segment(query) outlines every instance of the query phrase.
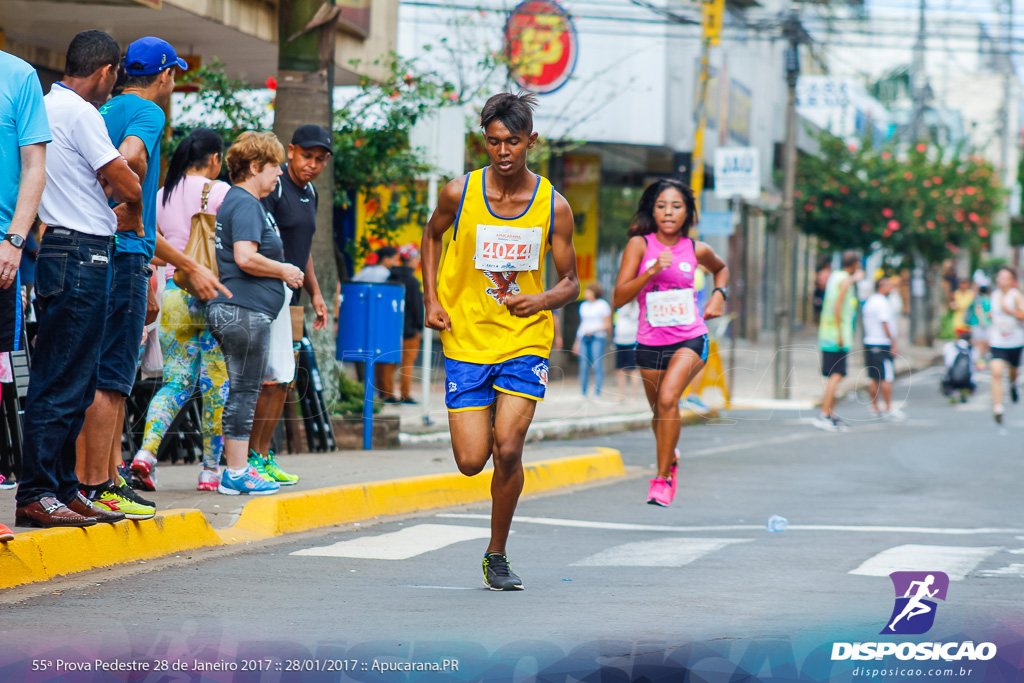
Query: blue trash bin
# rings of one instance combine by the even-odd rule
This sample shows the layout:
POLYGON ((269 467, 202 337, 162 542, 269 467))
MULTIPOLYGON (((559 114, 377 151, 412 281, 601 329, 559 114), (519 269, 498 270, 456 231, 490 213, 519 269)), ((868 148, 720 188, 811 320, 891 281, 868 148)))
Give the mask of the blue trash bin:
POLYGON ((344 362, 365 362, 365 385, 363 423, 364 449, 372 450, 373 392, 374 365, 382 359, 401 359, 405 311, 405 298, 404 285, 392 282, 380 283, 349 282, 341 285, 339 320, 336 358, 344 362))

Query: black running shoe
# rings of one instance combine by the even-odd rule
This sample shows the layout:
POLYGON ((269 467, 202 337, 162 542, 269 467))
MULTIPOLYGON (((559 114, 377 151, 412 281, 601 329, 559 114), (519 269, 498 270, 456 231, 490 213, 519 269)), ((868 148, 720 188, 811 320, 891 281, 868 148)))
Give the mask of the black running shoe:
POLYGON ((114 492, 131 501, 144 506, 155 508, 157 507, 155 503, 141 497, 137 493, 132 487, 128 485, 123 477, 119 477, 119 483, 113 487, 114 492))
POLYGON ((512 572, 506 556, 501 553, 493 552, 484 554, 483 565, 484 583, 490 590, 501 591, 508 591, 523 590, 522 580, 512 572))
POLYGON ((1010 391, 1011 399, 1013 403, 1019 403, 1019 395, 1017 386, 1014 384, 1010 384, 1010 391))

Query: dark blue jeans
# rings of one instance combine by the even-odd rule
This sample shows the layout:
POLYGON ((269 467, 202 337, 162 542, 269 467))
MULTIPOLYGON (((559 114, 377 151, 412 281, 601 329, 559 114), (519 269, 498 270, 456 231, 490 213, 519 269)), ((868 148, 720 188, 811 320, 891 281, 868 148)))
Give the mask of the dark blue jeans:
POLYGON ((36 285, 39 319, 35 352, 32 359, 24 422, 24 460, 16 498, 18 507, 27 505, 45 496, 56 496, 61 502, 68 503, 76 496, 79 485, 76 475, 76 442, 82 427, 86 410, 93 400, 97 382, 97 364, 107 310, 113 239, 88 235, 52 226, 44 235, 37 262, 36 285))
POLYGON ((100 349, 97 388, 101 390, 118 391, 126 396, 131 394, 141 353, 141 341, 146 316, 149 280, 152 271, 149 266, 149 258, 142 254, 132 253, 120 253, 115 250, 113 258, 113 271, 102 343, 100 349))

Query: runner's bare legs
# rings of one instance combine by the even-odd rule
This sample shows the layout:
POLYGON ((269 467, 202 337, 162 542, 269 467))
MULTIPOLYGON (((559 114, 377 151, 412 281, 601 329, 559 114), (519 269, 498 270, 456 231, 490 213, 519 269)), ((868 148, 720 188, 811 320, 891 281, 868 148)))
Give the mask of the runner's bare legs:
POLYGON ((653 413, 652 424, 657 444, 657 463, 659 473, 668 473, 675 458, 675 450, 681 430, 681 417, 678 404, 683 391, 703 368, 705 364, 692 349, 682 348, 675 352, 667 370, 661 371, 646 369, 640 370, 647 399, 653 413))
POLYGON ((537 401, 498 392, 495 406, 485 409, 449 413, 449 423, 455 460, 460 472, 468 476, 474 476, 483 470, 488 460, 493 456, 494 470, 491 486, 492 503, 491 538, 487 551, 504 554, 511 523, 524 483, 522 456, 526 435, 534 415, 537 401))

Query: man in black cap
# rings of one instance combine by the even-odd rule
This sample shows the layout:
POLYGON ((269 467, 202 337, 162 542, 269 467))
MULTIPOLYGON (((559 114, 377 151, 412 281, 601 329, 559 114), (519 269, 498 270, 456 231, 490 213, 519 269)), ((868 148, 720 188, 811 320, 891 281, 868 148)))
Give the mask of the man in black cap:
MULTIPOLYGON (((300 268, 305 274, 303 288, 311 298, 316 317, 314 330, 324 329, 327 321, 327 307, 316 278, 311 252, 313 235, 316 230, 318 197, 313 184, 330 161, 332 153, 331 133, 323 127, 311 124, 299 127, 294 133, 287 151, 288 162, 282 166, 283 172, 275 189, 261 201, 266 209, 276 220, 284 246, 285 261, 300 268)), ((261 475, 284 486, 298 483, 298 477, 284 472, 277 464, 269 443, 279 421, 295 370, 289 304, 299 305, 301 290, 286 298, 285 305, 271 328, 271 348, 266 377, 257 403, 250 443, 250 462, 261 475)))

